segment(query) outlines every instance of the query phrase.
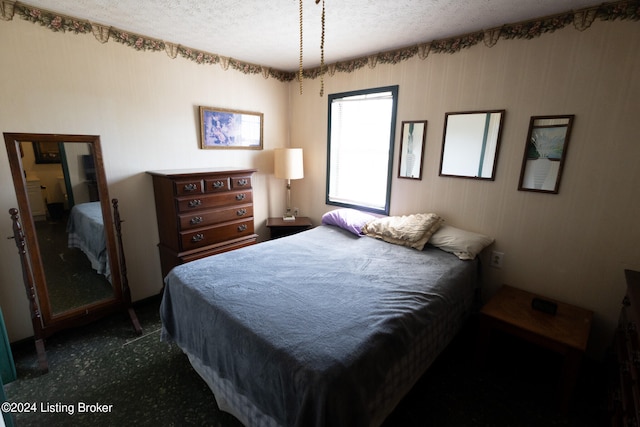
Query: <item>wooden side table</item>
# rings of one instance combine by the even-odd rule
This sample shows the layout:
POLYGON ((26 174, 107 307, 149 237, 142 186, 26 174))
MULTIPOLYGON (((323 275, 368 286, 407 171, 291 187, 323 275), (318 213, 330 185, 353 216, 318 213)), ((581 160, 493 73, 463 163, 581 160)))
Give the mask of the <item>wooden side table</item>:
POLYGON ((267 219, 266 227, 270 229, 270 239, 274 239, 294 234, 310 229, 312 226, 311 220, 307 217, 297 217, 293 220, 285 220, 281 217, 273 217, 267 219))
POLYGON ((559 405, 562 410, 568 409, 572 392, 576 382, 582 357, 586 349, 591 327, 593 312, 582 308, 556 301, 505 285, 497 292, 481 310, 480 325, 478 340, 479 346, 479 359, 483 360, 492 330, 500 330, 561 354, 564 358, 562 373, 559 390, 559 405), (531 307, 531 302, 534 296, 557 303, 557 311, 554 315, 535 310, 531 307))

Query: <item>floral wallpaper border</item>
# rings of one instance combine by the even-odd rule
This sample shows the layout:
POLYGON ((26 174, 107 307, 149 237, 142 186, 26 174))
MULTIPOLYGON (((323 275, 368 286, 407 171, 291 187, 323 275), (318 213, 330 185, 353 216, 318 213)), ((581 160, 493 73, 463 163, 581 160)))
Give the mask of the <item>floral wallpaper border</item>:
MULTIPOLYGON (((337 72, 349 73, 364 67, 374 68, 379 64, 395 64, 416 56, 423 60, 430 54, 448 53, 452 54, 482 42, 488 47, 492 47, 501 39, 532 39, 565 27, 571 24, 579 31, 584 31, 597 19, 604 21, 625 20, 640 21, 640 0, 622 0, 579 10, 517 23, 505 25, 501 27, 426 43, 335 63, 303 71, 303 78, 317 78, 326 73, 333 75, 337 72)), ((106 43, 109 39, 141 51, 165 51, 170 58, 174 59, 179 56, 200 64, 218 64, 225 70, 231 69, 247 74, 260 74, 265 78, 271 77, 283 82, 293 81, 299 74, 294 71, 290 72, 250 63, 212 53, 202 51, 114 28, 100 25, 82 19, 66 16, 18 2, 4 0, 0 0, 0 20, 11 21, 16 13, 20 18, 40 25, 56 32, 71 32, 77 34, 85 34, 92 33, 99 42, 106 43)))

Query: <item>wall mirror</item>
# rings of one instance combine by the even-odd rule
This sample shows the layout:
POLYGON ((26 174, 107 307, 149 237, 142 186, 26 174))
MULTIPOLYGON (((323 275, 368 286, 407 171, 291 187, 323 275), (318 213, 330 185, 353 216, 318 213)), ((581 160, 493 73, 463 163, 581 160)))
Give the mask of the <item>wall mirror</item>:
POLYGON ((404 178, 422 180, 423 154, 425 148, 427 120, 422 121, 403 121, 401 130, 398 178, 404 178))
POLYGON ((121 237, 120 219, 116 199, 110 202, 101 151, 99 136, 5 133, 4 136, 19 209, 11 209, 10 214, 14 222, 14 235, 22 263, 25 285, 30 304, 38 357, 41 369, 48 371, 43 339, 56 331, 88 322, 118 309, 127 309, 136 332, 141 333, 141 329, 131 304, 121 237), (39 162, 38 157, 44 146, 49 153, 56 153, 57 162, 39 162))
POLYGON ((445 119, 439 176, 459 177, 476 179, 493 180, 495 175, 505 110, 494 110, 490 111, 476 111, 445 113, 445 119))
POLYGON ((574 115, 566 115, 564 116, 537 116, 531 117, 525 148, 518 189, 522 191, 532 191, 558 194, 560 179, 567 151, 574 115))

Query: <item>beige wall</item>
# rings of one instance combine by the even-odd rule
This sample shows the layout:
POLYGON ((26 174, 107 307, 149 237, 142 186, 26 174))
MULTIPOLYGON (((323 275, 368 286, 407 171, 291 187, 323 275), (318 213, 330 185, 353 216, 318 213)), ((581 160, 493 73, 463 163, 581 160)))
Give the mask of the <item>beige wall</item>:
MULTIPOLYGON (((255 177, 255 222, 260 236, 266 236, 265 221, 270 212, 281 212, 285 201, 284 185, 272 185, 272 149, 288 143, 288 102, 287 85, 274 79, 265 79, 260 75, 248 76, 236 71, 225 71, 218 65, 198 65, 182 58, 171 59, 163 52, 140 52, 115 42, 100 44, 93 36, 55 33, 16 17, 11 22, 0 21, 0 132, 72 133, 100 135, 111 197, 119 198, 129 279, 134 301, 158 293, 162 285, 157 247, 158 239, 151 178, 144 171, 188 167, 253 167, 259 170, 255 177), (264 112, 264 150, 202 150, 198 148, 198 105, 264 112)), ((0 244, 0 302, 11 340, 18 340, 33 335, 15 243, 3 237, 12 235, 9 208, 17 206, 4 143, 0 153, 0 244)))
MULTIPOLYGON (((640 269, 640 166, 640 78, 640 25, 635 22, 596 22, 590 29, 581 33, 572 27, 532 40, 501 40, 492 49, 480 44, 456 54, 433 54, 422 60, 416 57, 397 65, 379 65, 373 69, 365 68, 353 73, 339 73, 325 78, 325 94, 399 84, 397 142, 401 120, 428 120, 423 177, 421 181, 397 179, 398 142, 394 160, 391 213, 438 212, 449 224, 490 235, 496 239, 494 249, 505 253, 503 269, 485 268, 486 295, 493 293, 500 284, 506 283, 588 308, 596 312, 590 352, 599 355, 611 339, 625 288, 623 268, 640 269), (473 110, 478 109, 507 109, 495 182, 486 182, 438 176, 445 112, 473 110), (517 191, 518 182, 530 115, 576 114, 559 195, 517 191)), ((305 148, 305 179, 292 182, 293 204, 302 206, 317 223, 322 214, 331 208, 324 201, 326 156, 327 97, 319 97, 319 80, 305 80, 304 95, 299 96, 297 84, 291 86, 291 145, 305 148)))
MULTIPOLYGON (((596 312, 591 352, 599 354, 610 339, 624 289, 623 268, 640 269, 639 183, 640 135, 639 107, 640 91, 640 24, 633 22, 596 23, 584 33, 569 28, 532 40, 501 41, 492 49, 480 44, 457 54, 432 54, 425 60, 414 58, 396 65, 384 65, 325 77, 325 94, 395 84, 399 85, 398 127, 402 120, 428 120, 424 172, 422 181, 393 179, 391 214, 434 211, 453 225, 495 236, 495 249, 505 253, 503 270, 485 269, 487 295, 504 282, 592 309, 596 312), (495 182, 437 177, 445 111, 503 108, 507 111, 495 182), (573 133, 559 196, 518 191, 517 185, 530 115, 576 114, 573 133)), ((289 145, 305 148, 305 179, 292 182, 293 204, 317 223, 330 206, 325 205, 327 97, 319 97, 320 80, 304 80, 304 95, 299 95, 297 82, 289 84, 168 57, 163 53, 139 52, 114 42, 101 45, 90 35, 59 34, 17 18, 9 22, 0 21, 0 94, 0 131, 100 134, 111 195, 120 199, 130 282, 135 300, 158 293, 161 283, 151 180, 143 171, 181 167, 232 166, 256 167, 256 225, 260 234, 266 237, 265 218, 281 213, 284 202, 283 182, 272 177, 272 148, 289 145), (265 121, 265 151, 198 150, 198 104, 264 112, 265 121)), ((0 247, 0 302, 12 342, 32 335, 15 243, 6 239, 0 247)), ((16 204, 5 149, 0 150, 0 214, 16 204)), ((4 237, 12 234, 8 214, 0 224, 4 237)), ((397 145, 393 173, 397 176, 397 145)))

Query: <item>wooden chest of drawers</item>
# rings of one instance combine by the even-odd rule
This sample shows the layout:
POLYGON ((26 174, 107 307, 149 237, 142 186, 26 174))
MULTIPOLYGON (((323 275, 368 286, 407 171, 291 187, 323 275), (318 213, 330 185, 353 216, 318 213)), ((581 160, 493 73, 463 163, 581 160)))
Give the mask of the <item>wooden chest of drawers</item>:
POLYGON ((640 341, 639 333, 640 323, 640 272, 625 269, 627 284, 627 291, 620 314, 618 327, 616 331, 612 350, 613 368, 609 386, 609 406, 612 417, 611 426, 638 426, 640 422, 640 341))
POLYGON ((183 169, 185 170, 150 171, 153 181, 159 236, 159 248, 163 278, 176 265, 256 243, 258 237, 254 232, 252 176, 256 169, 183 169))

